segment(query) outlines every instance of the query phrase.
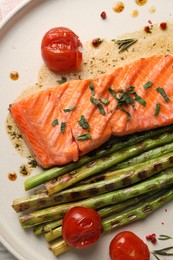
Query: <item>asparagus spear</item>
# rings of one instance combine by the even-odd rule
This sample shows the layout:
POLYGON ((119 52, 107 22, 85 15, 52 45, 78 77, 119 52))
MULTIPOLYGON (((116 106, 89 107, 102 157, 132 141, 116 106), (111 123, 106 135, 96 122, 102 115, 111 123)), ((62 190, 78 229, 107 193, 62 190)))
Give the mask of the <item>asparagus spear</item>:
MULTIPOLYGON (((99 213, 101 217, 105 217, 117 212, 119 212, 123 210, 128 207, 137 203, 143 199, 147 198, 149 196, 153 195, 153 192, 149 193, 146 194, 148 195, 143 195, 136 197, 133 198, 126 201, 125 202, 114 205, 106 206, 105 207, 98 210, 99 213)), ((43 233, 48 233, 55 230, 56 228, 60 227, 62 223, 62 219, 46 224, 42 224, 34 227, 33 230, 33 231, 35 235, 39 235, 43 233)))
MULTIPOLYGON (((149 193, 139 196, 133 198, 115 205, 111 205, 97 210, 102 219, 116 213, 122 212, 124 210, 130 207, 131 206, 137 205, 143 201, 144 201, 148 198, 156 194, 158 195, 158 192, 149 192, 149 193)), ((62 236, 62 228, 63 227, 59 226, 46 232, 45 233, 45 237, 48 243, 62 236)))
MULTIPOLYGON (((116 230, 121 227, 131 223, 145 218, 156 210, 164 205, 173 199, 173 190, 172 186, 169 190, 158 196, 153 198, 150 200, 137 206, 130 209, 123 213, 116 216, 112 216, 104 220, 102 220, 102 223, 103 233, 109 232, 115 230, 116 230)), ((60 239, 57 243, 57 241, 50 245, 50 249, 53 253, 56 256, 61 255, 60 254, 69 250, 70 250, 70 248, 68 244, 62 239, 60 239)))
POLYGON ((113 167, 109 170, 114 170, 123 169, 129 166, 130 166, 147 161, 164 155, 170 152, 173 152, 173 141, 172 143, 164 145, 160 147, 158 147, 154 149, 152 149, 137 156, 127 160, 119 164, 114 167, 113 167))
POLYGON ((121 152, 117 151, 106 157, 100 158, 82 167, 57 178, 57 181, 53 180, 45 184, 45 186, 49 195, 54 194, 64 189, 69 187, 86 178, 94 175, 108 169, 109 168, 116 165, 121 162, 126 160, 127 159, 137 155, 143 152, 167 143, 169 143, 173 141, 173 135, 169 133, 161 134, 158 138, 152 139, 151 138, 137 144, 136 144, 124 149, 121 149, 121 152))
POLYGON ((138 184, 133 185, 126 188, 103 194, 98 196, 73 203, 69 203, 51 207, 20 216, 19 219, 21 226, 24 228, 34 227, 35 226, 45 222, 57 220, 62 218, 67 211, 69 209, 74 206, 84 206, 93 208, 98 209, 103 207, 107 205, 116 204, 131 198, 147 193, 147 192, 156 190, 163 189, 173 183, 173 168, 169 168, 161 173, 138 184))
POLYGON ((52 222, 44 224, 39 225, 34 227, 33 230, 33 231, 35 235, 39 235, 43 233, 48 232, 60 226, 61 226, 62 222, 62 219, 59 219, 59 220, 52 222))
MULTIPOLYGON (((133 184, 142 180, 148 178, 162 170, 173 166, 173 153, 169 153, 161 157, 153 159, 149 161, 119 170, 100 175, 99 177, 102 181, 97 182, 80 186, 70 188, 50 196, 46 193, 33 195, 31 196, 14 200, 12 206, 16 212, 24 211, 26 209, 34 210, 44 208, 51 206, 69 202, 79 200, 111 191, 133 184)), ((96 181, 98 178, 96 176, 96 181)))
POLYGON ((169 125, 164 127, 153 130, 146 131, 141 133, 132 135, 127 137, 126 137, 124 141, 122 138, 118 138, 114 137, 103 145, 101 148, 96 150, 97 151, 92 152, 87 155, 81 157, 78 161, 79 162, 73 162, 61 167, 54 167, 45 171, 42 172, 25 180, 24 184, 25 190, 29 190, 50 180, 54 178, 74 170, 96 159, 101 157, 106 156, 114 152, 129 146, 132 145, 136 144, 148 138, 156 137, 166 132, 169 134, 173 131, 173 125, 169 125))
POLYGON ((53 253, 56 257, 57 256, 70 250, 71 247, 62 239, 60 239, 60 240, 56 242, 49 246, 49 248, 53 253))

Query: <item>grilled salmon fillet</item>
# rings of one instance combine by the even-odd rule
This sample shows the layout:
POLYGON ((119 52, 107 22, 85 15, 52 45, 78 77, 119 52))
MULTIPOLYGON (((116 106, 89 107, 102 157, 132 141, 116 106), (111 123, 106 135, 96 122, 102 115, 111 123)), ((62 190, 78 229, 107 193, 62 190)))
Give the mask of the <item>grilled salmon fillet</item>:
POLYGON ((121 136, 166 125, 173 123, 173 56, 169 55, 160 55, 141 59, 114 70, 109 74, 105 74, 95 79, 79 80, 73 80, 46 90, 42 90, 34 94, 30 95, 15 103, 10 105, 10 112, 16 124, 20 130, 26 142, 37 161, 39 165, 45 168, 57 165, 62 165, 72 161, 77 161, 79 157, 100 146, 113 135, 117 135, 121 136))

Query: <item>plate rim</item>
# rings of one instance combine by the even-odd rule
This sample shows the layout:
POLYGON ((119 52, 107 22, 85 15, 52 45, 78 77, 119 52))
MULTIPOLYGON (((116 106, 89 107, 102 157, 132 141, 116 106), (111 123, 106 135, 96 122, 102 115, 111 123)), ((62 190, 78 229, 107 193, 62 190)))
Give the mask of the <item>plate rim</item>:
POLYGON ((28 4, 34 0, 24 0, 20 3, 12 10, 4 17, 6 18, 3 18, 0 22, 0 30, 5 27, 9 20, 13 18, 14 14, 15 15, 28 4))
MULTIPOLYGON (((12 18, 16 15, 31 2, 33 2, 33 0, 23 0, 22 2, 18 4, 15 8, 8 13, 5 18, 2 19, 2 21, 0 21, 0 31, 5 28, 5 27, 12 18)), ((3 238, 1 234, 0 235, 0 241, 2 244, 9 252, 10 253, 19 260, 25 260, 20 253, 15 250, 15 248, 11 246, 9 242, 4 238, 3 238)))

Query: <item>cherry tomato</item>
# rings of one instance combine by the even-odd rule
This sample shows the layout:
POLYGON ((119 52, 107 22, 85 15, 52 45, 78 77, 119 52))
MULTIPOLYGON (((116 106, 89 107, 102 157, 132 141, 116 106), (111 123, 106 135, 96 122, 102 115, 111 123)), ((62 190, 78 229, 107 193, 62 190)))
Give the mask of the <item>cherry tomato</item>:
POLYGON ((64 240, 71 246, 77 248, 81 249, 86 248, 94 244, 99 238, 101 233, 102 227, 100 215, 93 209, 85 207, 80 206, 76 206, 72 208, 65 214, 65 215, 63 219, 62 226, 62 232, 64 240))
POLYGON ((79 46, 82 46, 78 36, 71 30, 65 27, 57 27, 49 30, 44 36, 41 43, 41 49, 42 57, 44 61, 48 68, 56 72, 64 72, 79 68, 82 62, 82 54, 79 50, 79 46))
POLYGON ((111 260, 149 260, 150 258, 150 253, 147 245, 136 235, 132 232, 128 231, 123 231, 125 232, 121 232, 115 236, 112 240, 110 244, 109 251, 111 260))

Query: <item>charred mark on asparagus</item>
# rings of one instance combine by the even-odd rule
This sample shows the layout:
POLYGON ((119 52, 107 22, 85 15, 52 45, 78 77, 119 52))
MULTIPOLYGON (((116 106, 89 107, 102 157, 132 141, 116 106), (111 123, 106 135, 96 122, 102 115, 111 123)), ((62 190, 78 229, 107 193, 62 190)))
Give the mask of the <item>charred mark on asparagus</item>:
MULTIPOLYGON (((139 172, 138 175, 139 179, 141 180, 146 179, 148 175, 146 170, 143 170, 139 172)), ((155 170, 156 172, 156 169, 155 170)))

